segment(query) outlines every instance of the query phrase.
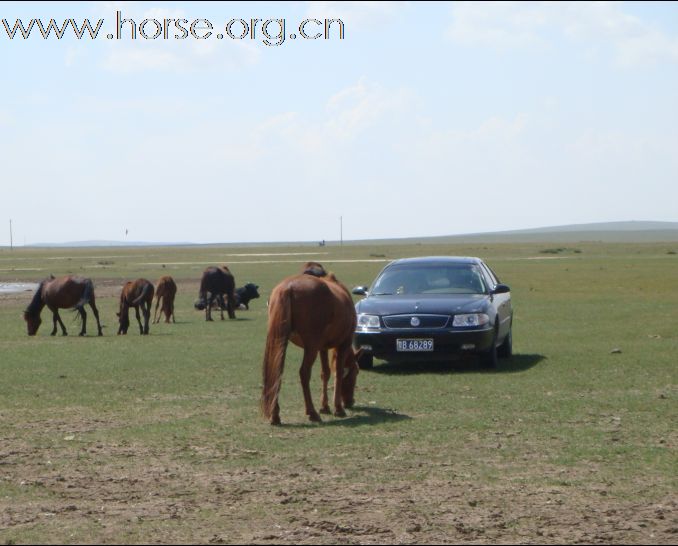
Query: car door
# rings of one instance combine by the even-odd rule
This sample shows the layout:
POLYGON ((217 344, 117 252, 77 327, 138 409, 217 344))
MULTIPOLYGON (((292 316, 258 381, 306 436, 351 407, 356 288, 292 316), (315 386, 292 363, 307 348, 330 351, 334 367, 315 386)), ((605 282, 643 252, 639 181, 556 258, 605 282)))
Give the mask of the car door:
MULTIPOLYGON (((502 341, 509 331, 511 326, 512 310, 511 301, 511 297, 510 293, 496 294, 492 295, 493 305, 497 311, 497 318, 499 322, 498 336, 498 340, 502 341)), ((491 290, 493 291, 499 283, 499 280, 494 273, 486 264, 482 263, 481 268, 487 280, 491 290)))

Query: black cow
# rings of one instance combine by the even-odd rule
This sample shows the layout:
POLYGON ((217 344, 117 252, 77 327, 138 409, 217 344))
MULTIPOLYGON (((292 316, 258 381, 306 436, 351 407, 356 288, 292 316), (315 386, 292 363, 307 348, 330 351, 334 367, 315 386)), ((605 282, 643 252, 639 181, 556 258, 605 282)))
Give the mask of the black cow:
POLYGON ((259 286, 252 283, 248 283, 244 286, 236 289, 235 294, 235 301, 236 307, 241 307, 239 306, 244 305, 247 310, 250 310, 248 304, 251 299, 255 299, 260 297, 258 290, 259 286))

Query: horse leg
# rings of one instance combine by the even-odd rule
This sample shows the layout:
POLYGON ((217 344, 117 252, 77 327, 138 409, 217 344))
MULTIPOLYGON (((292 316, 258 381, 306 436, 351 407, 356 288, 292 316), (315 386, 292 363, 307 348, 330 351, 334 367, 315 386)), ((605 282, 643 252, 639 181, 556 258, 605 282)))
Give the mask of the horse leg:
MULTIPOLYGON (((160 320, 162 312, 158 312, 159 307, 161 298, 162 296, 158 295, 156 299, 156 304, 153 317, 153 324, 161 322, 160 321, 160 320), (157 316, 157 321, 156 319, 157 316)), ((164 303, 163 306, 164 308, 164 303)))
POLYGON ((217 296, 217 301, 219 305, 220 312, 220 316, 222 321, 224 320, 224 314, 223 312, 225 305, 222 293, 221 294, 217 296))
POLYGON ((321 403, 320 414, 331 414, 328 401, 327 387, 330 375, 330 369, 328 359, 328 354, 327 350, 320 350, 321 368, 322 391, 321 396, 321 403))
POLYGON ((93 300, 91 301, 90 302, 90 306, 92 310, 96 320, 98 329, 98 336, 103 336, 101 324, 100 323, 98 310, 93 300))
POLYGON ((211 321, 213 320, 211 316, 211 307, 214 300, 214 295, 210 293, 210 294, 206 301, 206 321, 211 321))
POLYGON ((56 317, 54 329, 52 336, 56 333, 56 322, 58 321, 59 324, 61 328, 63 337, 68 335, 64 324, 58 312, 58 310, 55 310, 54 313, 55 319, 56 317))
POLYGON ((139 309, 139 306, 135 306, 135 312, 136 318, 138 322, 140 330, 140 335, 143 335, 144 333, 143 327, 141 321, 139 309))
POLYGON ((52 310, 53 316, 53 329, 50 335, 53 336, 55 336, 57 331, 57 312, 54 310, 52 310))
POLYGON ((299 374, 303 392, 306 411, 310 421, 315 422, 323 422, 314 407, 310 390, 310 382, 312 366, 318 354, 318 349, 305 349, 301 367, 299 374))
POLYGON ((78 311, 80 315, 82 322, 82 326, 81 331, 78 335, 82 337, 86 334, 86 326, 87 316, 83 306, 82 308, 78 308, 78 311))
POLYGON ((141 302, 143 303, 141 305, 144 318, 144 335, 148 335, 149 331, 150 311, 151 311, 152 301, 148 303, 141 302))
POLYGON ((227 302, 227 310, 229 318, 230 319, 234 319, 236 318, 234 310, 234 298, 230 297, 228 297, 227 302))
POLYGON ((333 356, 335 365, 335 379, 334 384, 335 388, 334 395, 334 404, 335 410, 334 415, 337 417, 345 417, 346 413, 343 407, 342 395, 342 383, 344 375, 344 363, 346 360, 346 351, 353 349, 350 345, 347 347, 341 348, 337 348, 333 356))

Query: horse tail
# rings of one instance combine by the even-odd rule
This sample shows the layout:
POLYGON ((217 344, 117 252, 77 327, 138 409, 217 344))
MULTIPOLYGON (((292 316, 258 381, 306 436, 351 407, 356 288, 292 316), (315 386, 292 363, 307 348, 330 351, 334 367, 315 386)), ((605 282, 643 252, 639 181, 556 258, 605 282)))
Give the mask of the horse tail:
POLYGON ((77 302, 73 309, 79 310, 83 309, 85 305, 91 302, 94 298, 94 290, 93 283, 89 278, 85 282, 83 293, 78 303, 77 302))
POLYGON ((152 291, 154 290, 151 283, 145 283, 141 293, 136 299, 132 301, 131 306, 137 306, 148 299, 149 291, 151 294, 151 302, 153 298, 152 291))
POLYGON ((282 377, 287 346, 292 327, 291 294, 290 289, 276 290, 271 297, 269 305, 269 313, 268 330, 263 365, 263 389, 261 403, 262 412, 266 418, 270 418, 276 405, 282 377))

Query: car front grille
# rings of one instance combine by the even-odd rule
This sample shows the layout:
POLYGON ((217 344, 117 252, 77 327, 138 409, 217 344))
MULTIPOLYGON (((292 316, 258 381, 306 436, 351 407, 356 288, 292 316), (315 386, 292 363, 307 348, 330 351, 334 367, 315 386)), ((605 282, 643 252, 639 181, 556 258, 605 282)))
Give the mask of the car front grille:
POLYGON ((419 329, 444 328, 448 323, 450 319, 450 315, 427 315, 414 314, 410 315, 395 315, 383 317, 383 322, 387 328, 398 329, 419 329), (419 323, 418 325, 411 324, 413 318, 417 319, 419 323))

